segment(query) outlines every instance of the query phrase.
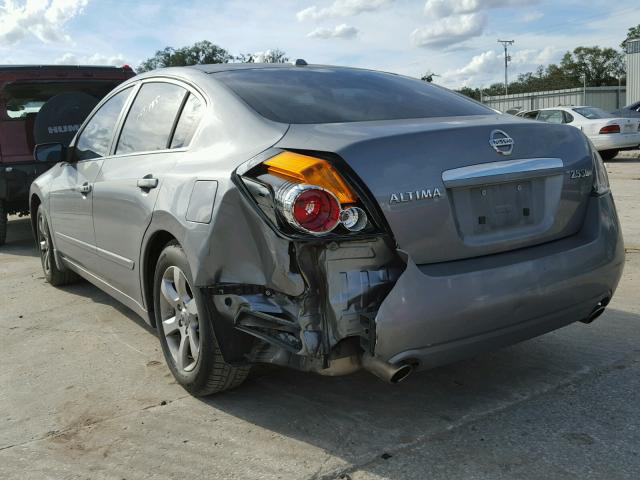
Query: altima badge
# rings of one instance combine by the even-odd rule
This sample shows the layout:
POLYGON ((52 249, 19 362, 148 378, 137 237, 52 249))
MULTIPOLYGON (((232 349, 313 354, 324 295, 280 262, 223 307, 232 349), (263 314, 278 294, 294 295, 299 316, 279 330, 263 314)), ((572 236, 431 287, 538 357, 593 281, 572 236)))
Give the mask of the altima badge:
POLYGON ((491 132, 489 142, 490 146, 500 155, 511 155, 515 141, 505 132, 501 130, 497 129, 491 132))
POLYGON ((440 198, 442 195, 438 187, 431 189, 425 189, 413 191, 396 193, 391 194, 389 202, 390 204, 411 202, 412 201, 429 199, 440 198))

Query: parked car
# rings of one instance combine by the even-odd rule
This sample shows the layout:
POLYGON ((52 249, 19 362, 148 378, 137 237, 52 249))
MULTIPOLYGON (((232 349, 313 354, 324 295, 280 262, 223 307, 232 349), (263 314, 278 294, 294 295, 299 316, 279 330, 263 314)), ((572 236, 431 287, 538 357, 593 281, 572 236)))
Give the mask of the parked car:
POLYGON ((517 116, 549 123, 567 124, 582 130, 587 137, 591 140, 604 160, 610 160, 616 157, 620 150, 632 150, 640 148, 640 120, 616 117, 600 108, 581 106, 557 107, 534 110, 518 113, 517 116))
POLYGON ((0 66, 0 246, 5 242, 7 226, 7 215, 12 214, 29 214, 29 186, 34 179, 54 164, 47 162, 34 162, 33 151, 36 143, 59 142, 67 145, 81 124, 100 99, 121 82, 135 75, 129 67, 55 66, 26 65, 22 66, 0 66))
POLYGON ((635 103, 631 104, 619 109, 612 112, 613 117, 634 118, 640 118, 640 101, 635 103))
POLYGON ((157 330, 164 356, 177 381, 194 395, 205 395, 240 385, 254 363, 268 363, 329 375, 347 374, 363 367, 388 382, 399 382, 413 371, 447 363, 536 336, 576 321, 590 322, 602 313, 616 289, 624 264, 624 249, 617 216, 601 157, 577 129, 505 116, 444 88, 402 76, 358 69, 306 65, 298 60, 297 65, 208 65, 158 70, 135 77, 115 89, 94 110, 66 150, 61 144, 38 145, 35 156, 61 161, 31 185, 31 209, 45 276, 52 285, 63 285, 79 274, 134 310, 157 330))

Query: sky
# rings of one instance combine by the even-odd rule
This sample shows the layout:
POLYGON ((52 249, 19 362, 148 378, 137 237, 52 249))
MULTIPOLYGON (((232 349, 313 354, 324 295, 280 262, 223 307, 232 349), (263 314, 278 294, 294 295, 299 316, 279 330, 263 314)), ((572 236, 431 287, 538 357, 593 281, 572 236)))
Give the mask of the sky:
POLYGON ((427 73, 436 73, 435 82, 450 88, 483 87, 504 80, 503 51, 498 39, 515 40, 510 51, 509 78, 559 60, 565 52, 579 46, 619 47, 629 27, 640 24, 640 0, 320 0, 136 0, 0 0, 0 64, 52 63, 130 65, 134 68, 157 51, 167 46, 180 47, 202 40, 209 40, 234 54, 263 52, 275 48, 283 49, 290 59, 303 58, 309 63, 364 67, 419 77, 427 73))

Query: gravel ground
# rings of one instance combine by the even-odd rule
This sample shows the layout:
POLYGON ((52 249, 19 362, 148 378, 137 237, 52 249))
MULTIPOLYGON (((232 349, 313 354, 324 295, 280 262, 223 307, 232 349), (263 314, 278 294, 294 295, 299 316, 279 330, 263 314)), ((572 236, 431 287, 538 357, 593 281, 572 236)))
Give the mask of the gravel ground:
POLYGON ((607 165, 623 226, 628 254, 624 276, 616 296, 604 315, 589 327, 578 323, 536 339, 466 361, 415 375, 399 386, 389 386, 364 373, 342 378, 326 378, 278 369, 258 371, 241 389, 204 400, 192 398, 176 385, 163 361, 156 336, 135 315, 86 282, 56 290, 44 282, 26 219, 11 219, 9 243, 0 249, 0 288, 3 292, 0 326, 3 336, 0 376, 0 479, 171 479, 175 478, 250 479, 498 479, 502 478, 637 479, 640 475, 640 278, 640 153, 627 153, 607 165))

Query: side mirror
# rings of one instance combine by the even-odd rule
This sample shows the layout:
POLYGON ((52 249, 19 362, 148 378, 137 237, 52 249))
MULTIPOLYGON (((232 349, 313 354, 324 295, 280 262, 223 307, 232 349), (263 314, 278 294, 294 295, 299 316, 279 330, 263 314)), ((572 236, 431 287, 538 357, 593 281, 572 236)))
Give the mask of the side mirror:
POLYGON ((60 143, 47 143, 36 145, 34 151, 34 158, 37 162, 50 163, 57 163, 66 160, 67 152, 67 148, 60 143))

